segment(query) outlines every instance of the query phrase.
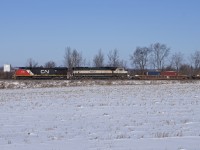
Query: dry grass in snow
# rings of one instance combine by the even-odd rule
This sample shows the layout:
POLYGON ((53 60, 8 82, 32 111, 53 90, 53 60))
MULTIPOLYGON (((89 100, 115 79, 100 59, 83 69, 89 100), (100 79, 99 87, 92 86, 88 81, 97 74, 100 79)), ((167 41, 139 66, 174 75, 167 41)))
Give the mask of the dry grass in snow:
POLYGON ((0 150, 25 150, 29 149, 54 150, 76 149, 103 150, 107 149, 116 150, 148 149, 151 150, 169 150, 173 149, 180 150, 197 150, 200 146, 199 142, 200 140, 200 84, 188 83, 171 83, 167 84, 130 85, 98 85, 52 88, 20 89, 6 89, 0 90, 0 150))

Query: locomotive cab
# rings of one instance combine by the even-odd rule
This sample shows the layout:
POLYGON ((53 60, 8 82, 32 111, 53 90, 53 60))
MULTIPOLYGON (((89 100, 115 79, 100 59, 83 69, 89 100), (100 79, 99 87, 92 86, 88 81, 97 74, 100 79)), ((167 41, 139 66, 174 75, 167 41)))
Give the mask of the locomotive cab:
POLYGON ((127 72, 124 68, 118 67, 120 68, 116 68, 113 72, 114 76, 118 78, 124 79, 128 78, 128 70, 127 72))
POLYGON ((115 69, 114 73, 119 74, 128 74, 128 70, 127 72, 124 68, 116 68, 116 71, 115 69))

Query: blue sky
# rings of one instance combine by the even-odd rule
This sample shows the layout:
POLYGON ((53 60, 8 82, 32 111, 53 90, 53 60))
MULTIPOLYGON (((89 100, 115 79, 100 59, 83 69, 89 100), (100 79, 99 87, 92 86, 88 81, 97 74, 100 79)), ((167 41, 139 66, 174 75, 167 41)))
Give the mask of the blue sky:
POLYGON ((69 46, 76 49, 81 52, 86 59, 91 62, 94 55, 101 49, 102 49, 106 57, 110 50, 118 49, 121 57, 129 63, 129 55, 134 51, 137 46, 148 46, 153 43, 158 42, 165 44, 171 48, 171 54, 178 52, 182 52, 186 58, 193 52, 200 49, 200 0, 0 0, 0 67, 6 62, 15 66, 24 66, 29 58, 33 59, 41 65, 50 60, 54 61, 59 65, 63 65, 63 58, 65 51, 65 47, 69 46))

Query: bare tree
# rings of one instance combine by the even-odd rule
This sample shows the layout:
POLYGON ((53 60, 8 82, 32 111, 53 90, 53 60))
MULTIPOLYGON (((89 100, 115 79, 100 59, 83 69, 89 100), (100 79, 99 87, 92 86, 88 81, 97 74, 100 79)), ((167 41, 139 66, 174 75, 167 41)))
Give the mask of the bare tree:
POLYGON ((65 66, 69 68, 70 69, 72 69, 74 67, 79 67, 85 65, 82 63, 86 62, 86 60, 82 58, 82 54, 75 49, 72 51, 70 47, 68 47, 65 49, 64 62, 65 66))
POLYGON ((195 51, 194 54, 191 55, 191 58, 192 64, 195 69, 196 70, 200 69, 200 51, 195 51))
POLYGON ((71 55, 71 49, 72 48, 68 47, 66 48, 65 49, 64 62, 64 66, 69 67, 67 68, 72 68, 72 64, 71 55))
POLYGON ((149 57, 151 51, 150 48, 144 47, 137 47, 131 56, 130 55, 131 64, 137 68, 135 69, 140 69, 142 72, 143 73, 148 64, 147 65, 149 57))
POLYGON ((157 69, 163 69, 164 65, 165 65, 165 61, 169 54, 170 50, 170 48, 169 48, 164 44, 156 43, 151 45, 152 55, 152 59, 151 59, 153 66, 157 69))
POLYGON ((128 68, 127 67, 127 61, 121 60, 120 61, 118 67, 128 68))
POLYGON ((119 67, 120 62, 119 57, 118 50, 116 49, 115 48, 113 52, 112 49, 110 52, 109 50, 108 59, 108 66, 113 67, 119 67))
POLYGON ((96 67, 103 67, 104 65, 104 54, 103 54, 101 49, 100 49, 97 55, 94 56, 93 61, 93 65, 96 67))
POLYGON ((82 66, 83 58, 82 59, 82 55, 83 54, 79 53, 75 48, 72 53, 72 66, 74 67, 78 67, 82 66))
POLYGON ((30 68, 34 67, 38 67, 38 62, 35 61, 31 58, 30 57, 27 61, 26 66, 28 67, 32 67, 30 68))
POLYGON ((56 67, 56 63, 53 61, 49 61, 45 63, 44 67, 47 68, 52 68, 56 67))
POLYGON ((182 64, 179 69, 179 71, 181 74, 191 76, 193 74, 193 70, 191 66, 188 64, 182 64))
POLYGON ((183 60, 183 55, 180 51, 179 53, 175 53, 172 57, 172 63, 171 61, 172 65, 171 63, 172 67, 173 67, 177 70, 175 71, 179 71, 180 68, 182 64, 183 60))

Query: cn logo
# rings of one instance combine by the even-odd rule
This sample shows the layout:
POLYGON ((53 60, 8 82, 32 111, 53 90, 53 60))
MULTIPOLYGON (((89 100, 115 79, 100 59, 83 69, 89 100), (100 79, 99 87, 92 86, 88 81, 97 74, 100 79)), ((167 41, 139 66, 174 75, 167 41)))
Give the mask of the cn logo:
POLYGON ((41 74, 49 74, 49 70, 41 70, 41 74))

